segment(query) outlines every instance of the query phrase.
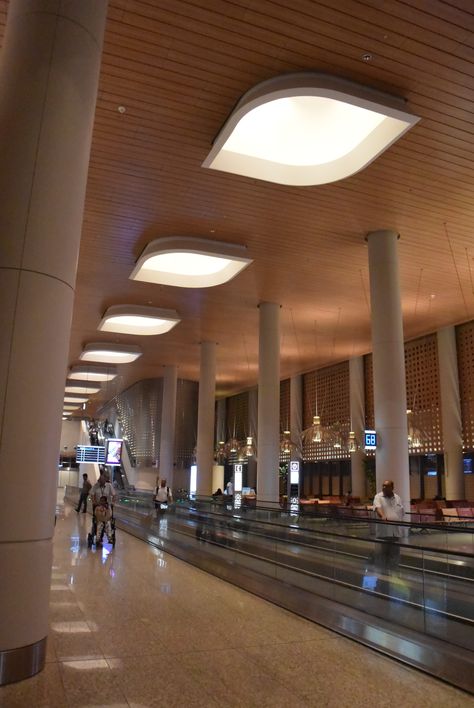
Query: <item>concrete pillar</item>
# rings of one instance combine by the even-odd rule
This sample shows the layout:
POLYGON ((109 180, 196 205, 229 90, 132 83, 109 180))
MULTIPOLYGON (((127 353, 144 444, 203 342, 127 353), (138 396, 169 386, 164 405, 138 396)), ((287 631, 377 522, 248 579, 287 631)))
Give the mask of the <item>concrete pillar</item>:
POLYGON ((169 365, 164 367, 162 405, 160 447, 160 479, 166 479, 168 487, 173 488, 174 456, 176 413, 177 381, 177 365, 169 365))
POLYGON ((56 487, 57 462, 72 310, 91 140, 107 6, 106 1, 10 0, 0 71, 0 192, 1 196, 0 229, 2 244, 0 255, 0 485, 0 684, 20 680, 43 669, 47 631, 56 487))
POLYGON ((398 234, 390 229, 370 232, 367 237, 369 256, 373 356, 375 424, 378 436, 376 455, 376 469, 377 491, 381 491, 382 483, 385 479, 393 479, 395 487, 395 491, 401 498, 406 510, 409 510, 410 495, 406 403, 406 389, 403 330, 397 244, 398 234))
POLYGON ((264 302, 259 305, 259 374, 258 397, 258 434, 257 499, 259 504, 279 504, 279 471, 280 405, 280 305, 273 303, 264 302))
POLYGON ((366 484, 364 463, 363 435, 365 427, 365 398, 364 375, 364 366, 363 357, 354 357, 349 360, 350 411, 351 423, 351 430, 355 435, 356 441, 359 447, 356 451, 350 453, 351 465, 351 489, 352 495, 362 498, 366 497, 366 484))
POLYGON ((462 435, 462 421, 459 388, 458 368, 455 329, 453 325, 437 331, 438 355, 441 405, 441 417, 443 440, 445 475, 445 491, 447 499, 465 499, 463 464, 462 435))
POLYGON ((201 342, 201 349, 200 374, 198 405, 197 454, 197 494, 209 496, 212 492, 212 477, 214 442, 215 396, 216 361, 215 342, 201 342))

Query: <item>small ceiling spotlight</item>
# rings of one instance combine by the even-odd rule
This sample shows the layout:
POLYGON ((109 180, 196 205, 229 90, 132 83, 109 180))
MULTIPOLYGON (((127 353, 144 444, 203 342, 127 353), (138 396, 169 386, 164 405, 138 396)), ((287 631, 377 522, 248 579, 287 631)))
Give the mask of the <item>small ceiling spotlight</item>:
POLYGON ((114 332, 126 334, 141 335, 156 335, 163 334, 171 330, 174 326, 181 321, 176 311, 145 306, 127 305, 117 305, 107 309, 98 327, 100 331, 114 332))
POLYGON ((203 163, 204 167, 287 185, 304 186, 324 184, 343 179, 363 169, 419 121, 419 117, 406 112, 406 102, 402 99, 340 78, 313 72, 303 72, 280 76, 263 82, 248 91, 239 101, 219 133, 208 156, 203 163))
POLYGON ((247 257, 246 247, 239 245, 208 240, 200 238, 173 236, 156 239, 146 247, 139 258, 135 267, 131 274, 130 279, 160 284, 191 288, 212 287, 226 282, 232 279, 253 261, 247 257))

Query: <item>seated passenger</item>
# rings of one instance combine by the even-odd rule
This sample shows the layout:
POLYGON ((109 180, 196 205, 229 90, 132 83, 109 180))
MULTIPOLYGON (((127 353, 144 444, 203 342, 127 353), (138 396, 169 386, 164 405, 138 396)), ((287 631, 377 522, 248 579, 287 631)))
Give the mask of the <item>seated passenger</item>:
POLYGON ((94 513, 97 525, 97 541, 101 543, 105 532, 109 541, 111 540, 112 536, 111 522, 112 512, 107 500, 107 496, 101 496, 99 503, 95 508, 94 513))

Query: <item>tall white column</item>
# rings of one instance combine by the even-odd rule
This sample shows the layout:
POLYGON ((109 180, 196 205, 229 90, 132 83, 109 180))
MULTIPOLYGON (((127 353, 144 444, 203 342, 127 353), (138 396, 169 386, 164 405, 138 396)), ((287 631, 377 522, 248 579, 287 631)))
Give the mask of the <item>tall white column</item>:
POLYGON ((364 366, 363 357, 354 357, 349 360, 350 411, 351 423, 351 429, 354 433, 359 447, 356 451, 350 453, 351 465, 351 487, 352 495, 362 498, 366 497, 366 485, 364 465, 364 449, 361 447, 363 442, 363 435, 365 427, 365 398, 364 375, 364 366))
POLYGON ((437 331, 438 356, 441 404, 441 418, 443 437, 445 476, 445 491, 447 499, 464 499, 465 493, 464 484, 462 438, 462 424, 456 341, 454 326, 449 326, 437 331))
POLYGON ((390 230, 380 230, 368 234, 367 239, 368 243, 372 323, 375 423, 378 436, 376 455, 376 468, 377 490, 381 492, 382 482, 388 478, 394 481, 395 491, 402 499, 405 509, 409 510, 410 495, 406 405, 406 389, 403 330, 397 244, 398 234, 390 230))
POLYGON ((0 683, 20 680, 43 669, 47 631, 59 440, 72 311, 91 140, 107 6, 106 1, 10 0, 0 71, 0 193, 1 197, 0 230, 2 245, 0 253, 0 445, 0 683))
POLYGON ((258 503, 263 504, 267 503, 272 504, 279 502, 279 460, 280 414, 280 305, 273 303, 264 302, 259 305, 259 376, 258 399, 258 430, 257 495, 258 503))
POLYGON ((177 378, 177 365, 169 365, 164 367, 163 386, 161 423, 160 448, 160 478, 167 480, 167 486, 173 487, 174 457, 176 414, 177 378))
POLYGON ((212 477, 214 442, 215 396, 216 360, 216 344, 212 342, 201 342, 200 378, 199 385, 198 410, 197 453, 197 495, 210 495, 212 491, 212 477))

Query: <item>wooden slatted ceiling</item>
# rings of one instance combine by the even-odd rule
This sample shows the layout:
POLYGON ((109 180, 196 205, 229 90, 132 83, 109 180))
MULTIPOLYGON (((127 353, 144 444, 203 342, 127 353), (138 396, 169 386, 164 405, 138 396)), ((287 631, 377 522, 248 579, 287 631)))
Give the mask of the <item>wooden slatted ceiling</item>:
MULTIPOLYGON (((474 83, 473 60, 474 5, 469 1, 291 0, 195 0, 110 0, 90 165, 69 360, 74 365, 85 342, 110 339, 95 330, 102 314, 112 304, 145 304, 178 309, 184 321, 166 336, 139 339, 145 355, 134 365, 120 367, 120 377, 96 398, 102 401, 137 380, 160 376, 162 364, 178 363, 180 378, 199 379, 199 341, 217 340, 218 394, 223 395, 256 385, 258 370, 258 301, 267 300, 282 303, 282 379, 371 350, 366 231, 391 227, 401 231, 400 256, 405 335, 407 339, 431 332, 444 325, 474 319, 474 168, 474 83), (257 82, 288 71, 324 70, 407 98, 411 110, 422 117, 418 125, 365 170, 342 182, 313 188, 292 188, 202 169, 211 142, 239 97, 257 82), (201 292, 132 282, 128 278, 137 257, 149 240, 173 233, 246 244, 254 263, 231 283, 201 292), (369 52, 371 62, 361 60, 369 52)), ((7 2, 0 2, 0 22, 3 30, 7 2)), ((131 342, 131 337, 116 335, 116 341, 131 342)))

